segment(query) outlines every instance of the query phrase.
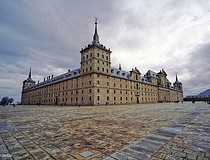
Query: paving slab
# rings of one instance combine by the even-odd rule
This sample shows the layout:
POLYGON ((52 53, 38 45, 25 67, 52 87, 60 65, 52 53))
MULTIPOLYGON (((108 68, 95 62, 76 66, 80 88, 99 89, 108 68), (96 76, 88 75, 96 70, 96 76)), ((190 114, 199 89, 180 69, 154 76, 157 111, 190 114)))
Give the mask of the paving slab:
POLYGON ((210 139, 210 105, 203 103, 198 103, 194 104, 188 103, 162 103, 160 104, 117 105, 113 106, 96 106, 76 107, 68 106, 64 107, 43 105, 39 106, 33 105, 27 105, 14 107, 10 106, 0 106, 0 159, 70 159, 74 160, 79 159, 91 159, 95 160, 104 159, 116 160, 131 159, 154 159, 209 159, 210 139))

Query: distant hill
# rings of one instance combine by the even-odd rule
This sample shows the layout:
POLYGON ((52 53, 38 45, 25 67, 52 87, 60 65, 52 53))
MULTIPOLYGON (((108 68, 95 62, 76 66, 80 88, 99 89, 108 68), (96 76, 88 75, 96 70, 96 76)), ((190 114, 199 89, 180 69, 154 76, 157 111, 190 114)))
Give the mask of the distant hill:
POLYGON ((199 94, 197 95, 203 97, 205 96, 206 97, 210 96, 210 89, 205 90, 207 91, 202 92, 199 94))

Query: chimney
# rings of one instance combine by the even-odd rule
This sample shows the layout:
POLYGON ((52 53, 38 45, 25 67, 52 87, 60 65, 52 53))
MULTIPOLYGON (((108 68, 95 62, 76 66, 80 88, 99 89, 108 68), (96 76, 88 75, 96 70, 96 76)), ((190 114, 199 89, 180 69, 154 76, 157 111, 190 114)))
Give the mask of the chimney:
POLYGON ((53 75, 52 74, 51 79, 53 79, 53 75))
POLYGON ((119 63, 119 70, 121 70, 121 63, 119 63))

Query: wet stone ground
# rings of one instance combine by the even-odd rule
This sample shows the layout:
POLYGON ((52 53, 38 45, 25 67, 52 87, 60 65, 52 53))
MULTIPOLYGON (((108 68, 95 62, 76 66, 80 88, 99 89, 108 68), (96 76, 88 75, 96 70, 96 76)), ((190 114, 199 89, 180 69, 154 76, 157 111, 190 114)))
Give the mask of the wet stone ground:
POLYGON ((80 107, 39 106, 18 106, 14 107, 10 106, 0 106, 0 159, 42 159, 75 160, 79 159, 84 160, 97 159, 114 160, 125 160, 129 159, 134 160, 145 160, 149 159, 154 160, 182 160, 186 159, 193 160, 210 160, 210 105, 203 103, 197 103, 193 104, 189 103, 180 104, 170 103, 162 103, 160 104, 150 104, 128 105, 80 107))

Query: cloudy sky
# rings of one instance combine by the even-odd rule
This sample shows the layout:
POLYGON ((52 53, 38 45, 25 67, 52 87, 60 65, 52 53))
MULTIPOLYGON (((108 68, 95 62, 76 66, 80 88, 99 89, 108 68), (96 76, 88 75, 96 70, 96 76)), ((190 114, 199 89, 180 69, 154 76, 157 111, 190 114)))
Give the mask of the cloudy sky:
POLYGON ((124 0, 89 0, 87 1, 76 0, 0 0, 0 97, 9 96, 19 100, 22 86, 22 81, 28 77, 29 68, 32 67, 32 77, 35 81, 42 80, 46 77, 53 74, 58 75, 63 73, 70 69, 75 69, 80 67, 80 49, 92 42, 92 38, 94 30, 94 17, 98 17, 98 31, 100 38, 100 42, 112 50, 112 66, 116 68, 120 62, 122 65, 122 69, 128 71, 135 67, 137 67, 143 75, 150 69, 157 72, 163 67, 168 74, 168 79, 173 83, 175 80, 175 74, 177 71, 179 79, 183 84, 185 96, 199 93, 210 88, 210 0, 134 0, 130 1, 124 0))

